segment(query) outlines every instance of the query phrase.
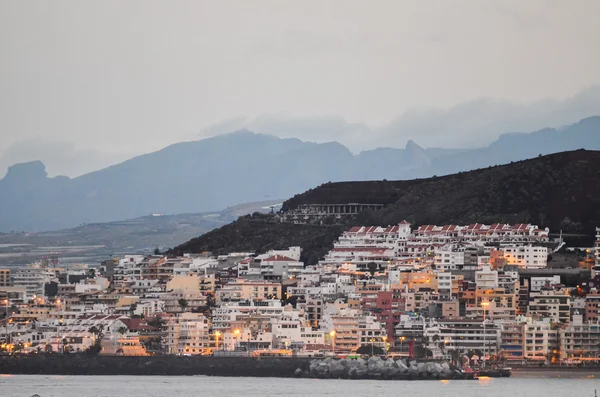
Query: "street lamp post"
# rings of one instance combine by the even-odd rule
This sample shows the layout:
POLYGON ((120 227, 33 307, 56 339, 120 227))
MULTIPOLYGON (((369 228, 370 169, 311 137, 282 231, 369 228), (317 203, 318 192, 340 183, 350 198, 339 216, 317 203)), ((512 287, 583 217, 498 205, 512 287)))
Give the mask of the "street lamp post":
POLYGON ((5 306, 5 325, 6 337, 7 345, 11 344, 10 343, 10 339, 8 329, 8 318, 9 318, 8 314, 8 310, 9 300, 7 299, 4 300, 5 306))
POLYGON ((219 338, 221 334, 219 331, 216 331, 215 334, 216 348, 215 348, 218 352, 219 347, 218 342, 219 344, 219 338))
POLYGON ((483 337, 484 347, 482 363, 482 367, 485 367, 485 363, 487 348, 487 342, 486 337, 487 339, 486 332, 486 309, 490 302, 486 301, 481 303, 484 312, 483 323, 483 330, 484 334, 483 337))
MULTIPOLYGON (((61 318, 59 318, 59 322, 57 326, 57 348, 56 352, 59 353, 60 351, 60 343, 61 345, 60 336, 60 326, 62 325, 63 319, 61 318)), ((56 302, 57 305, 59 310, 59 317, 60 315, 60 307, 61 303, 60 299, 57 299, 56 302)))
POLYGON ((234 348, 233 350, 235 351, 236 346, 238 343, 238 337, 240 333, 240 330, 239 329, 235 329, 234 332, 235 337, 234 348))
POLYGON ((388 349, 387 348, 387 336, 384 335, 382 338, 383 344, 383 348, 385 353, 387 354, 388 349))
POLYGON ((401 336, 400 339, 401 349, 401 353, 403 353, 403 341, 405 340, 405 336, 401 336))
POLYGON ((332 353, 335 354, 335 341, 336 331, 334 330, 332 330, 329 335, 330 335, 331 342, 332 346, 332 353))

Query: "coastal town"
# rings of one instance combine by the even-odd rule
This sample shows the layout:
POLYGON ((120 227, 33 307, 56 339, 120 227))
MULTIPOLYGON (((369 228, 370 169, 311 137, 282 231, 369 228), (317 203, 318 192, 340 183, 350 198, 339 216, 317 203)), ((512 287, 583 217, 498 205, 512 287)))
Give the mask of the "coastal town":
POLYGON ((382 356, 444 359, 470 367, 496 361, 515 366, 587 365, 600 361, 600 228, 596 229, 595 246, 568 248, 561 237, 551 238, 549 229, 530 224, 412 225, 405 221, 393 226, 350 226, 316 265, 304 266, 299 246, 265 252, 232 252, 220 256, 208 252, 177 257, 162 254, 121 256, 98 264, 62 266, 57 257, 50 256, 23 268, 0 268, 0 351, 4 354, 80 354, 136 356, 159 355, 256 357, 323 357, 382 356), (572 257, 575 265, 559 266, 564 257, 572 257))

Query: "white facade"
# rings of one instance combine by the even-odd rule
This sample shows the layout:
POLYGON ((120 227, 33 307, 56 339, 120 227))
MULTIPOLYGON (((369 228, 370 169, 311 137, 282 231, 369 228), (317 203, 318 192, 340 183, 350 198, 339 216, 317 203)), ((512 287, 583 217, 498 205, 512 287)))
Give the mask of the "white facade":
POLYGON ((437 272, 438 288, 438 292, 441 296, 442 295, 450 296, 452 292, 452 274, 449 272, 437 272))
POLYGON ((492 355, 496 353, 501 340, 501 326, 487 319, 484 326, 483 320, 467 320, 459 319, 453 320, 439 320, 426 327, 424 334, 427 338, 429 342, 428 348, 433 352, 435 358, 452 351, 458 351, 463 354, 478 350, 486 356, 492 355))
POLYGON ((502 249, 507 265, 516 265, 520 268, 529 269, 539 269, 547 267, 548 248, 539 246, 528 245, 516 246, 518 245, 504 246, 502 249))
POLYGON ((552 275, 554 276, 538 277, 531 277, 530 288, 531 291, 539 292, 544 286, 549 285, 556 285, 561 283, 561 279, 559 275, 552 275))
POLYGON ((484 289, 491 289, 498 288, 499 284, 498 277, 498 271, 490 269, 492 268, 488 265, 484 265, 481 270, 475 272, 475 281, 477 288, 484 289))
POLYGON ((454 250, 448 248, 444 249, 440 248, 436 248, 434 251, 435 259, 435 268, 439 270, 451 270, 455 269, 459 265, 463 265, 465 257, 464 255, 464 251, 454 250))
POLYGON ((195 313, 182 313, 168 323, 168 331, 167 340, 168 350, 170 354, 191 354, 193 355, 202 354, 204 350, 210 347, 211 343, 210 326, 210 322, 203 314, 195 313))
POLYGON ((52 280, 57 281, 54 273, 48 269, 38 264, 34 264, 16 270, 13 275, 13 287, 21 287, 25 288, 25 299, 29 300, 35 297, 44 297, 44 285, 52 280))

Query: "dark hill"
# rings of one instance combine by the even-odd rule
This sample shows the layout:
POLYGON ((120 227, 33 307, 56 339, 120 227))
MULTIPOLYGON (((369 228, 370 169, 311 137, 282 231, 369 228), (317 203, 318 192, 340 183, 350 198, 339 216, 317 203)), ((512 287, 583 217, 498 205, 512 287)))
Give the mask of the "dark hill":
POLYGON ((263 252, 273 249, 281 249, 293 246, 301 246, 303 250, 301 259, 308 264, 314 264, 327 252, 334 242, 346 227, 345 225, 320 226, 316 225, 298 225, 287 223, 281 223, 276 215, 254 213, 256 214, 241 217, 232 223, 193 239, 169 251, 169 255, 181 255, 185 253, 199 253, 207 251, 217 254, 225 254, 231 252, 263 252))
POLYGON ((600 151, 579 150, 544 156, 519 162, 440 177, 402 181, 382 181, 327 183, 284 202, 282 212, 294 208, 301 204, 324 203, 381 203, 386 205, 383 210, 364 212, 342 226, 296 225, 276 222, 275 217, 245 218, 193 240, 175 249, 173 253, 210 251, 219 252, 235 251, 240 249, 261 251, 267 248, 283 248, 293 245, 302 245, 309 264, 328 250, 338 233, 350 224, 374 224, 385 225, 394 224, 406 219, 414 225, 433 223, 439 224, 448 223, 466 224, 478 222, 532 222, 555 231, 592 234, 596 225, 600 226, 600 151))

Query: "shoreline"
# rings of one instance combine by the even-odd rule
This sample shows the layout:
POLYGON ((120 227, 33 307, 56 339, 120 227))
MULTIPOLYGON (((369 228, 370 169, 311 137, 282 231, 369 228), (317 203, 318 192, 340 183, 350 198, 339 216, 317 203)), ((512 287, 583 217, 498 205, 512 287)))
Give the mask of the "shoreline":
MULTIPOLYGON (((290 358, 209 357, 153 356, 141 357, 69 355, 65 356, 47 355, 38 355, 34 356, 0 356, 0 375, 48 375, 65 376, 69 375, 98 376, 210 376, 233 377, 253 377, 342 379, 409 380, 434 380, 440 377, 406 373, 395 377, 372 374, 365 374, 357 377, 337 376, 319 376, 311 370, 311 359, 298 357, 290 358)), ((600 379, 600 368, 557 367, 553 368, 541 367, 512 367, 512 378, 521 379, 600 379)), ((453 376, 457 380, 462 378, 453 376)))

